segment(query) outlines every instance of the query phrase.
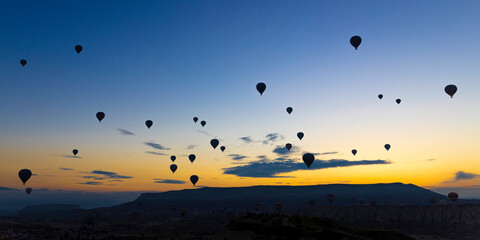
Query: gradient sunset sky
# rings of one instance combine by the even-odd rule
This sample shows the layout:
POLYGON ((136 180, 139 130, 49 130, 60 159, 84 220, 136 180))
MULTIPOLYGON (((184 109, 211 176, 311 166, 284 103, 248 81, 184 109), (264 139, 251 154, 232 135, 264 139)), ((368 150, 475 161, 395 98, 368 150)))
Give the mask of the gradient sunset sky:
POLYGON ((480 1, 230 1, 10 1, 2 3, 0 14, 0 188, 24 189, 17 175, 20 169, 29 168, 35 175, 25 185, 37 189, 56 189, 86 191, 163 191, 193 187, 189 180, 191 174, 200 176, 198 186, 220 187, 262 185, 306 185, 336 183, 410 183, 438 191, 463 190, 461 196, 480 197, 480 83, 479 79, 480 1), (316 160, 309 171, 301 159, 304 152, 316 153, 316 160), (443 90, 448 83, 458 85, 458 91, 452 100, 443 90), (349 38, 358 34, 363 40, 357 52, 350 44, 349 38), (218 138, 227 151, 214 150, 210 145, 211 138, 218 138), (177 156, 178 170, 174 174, 169 170, 171 154, 177 156), (267 88, 262 97, 255 88, 258 82, 266 82, 267 88), (105 112, 105 118, 100 124, 94 115, 99 111, 105 112), (289 154, 283 147, 288 141, 295 146, 289 154), (198 157, 192 165, 186 156, 193 153, 198 157), (78 55, 73 48, 78 43, 85 49, 78 55), (149 118, 155 122, 150 130, 144 124, 149 118), (295 136, 300 130, 306 134, 301 141, 295 136), (29 61, 24 68, 19 64, 20 58, 29 61), (73 148, 79 149, 78 159, 72 156, 73 148), (291 116, 286 111, 286 107, 294 107, 291 116), (388 152, 383 147, 388 143, 392 146, 388 152), (356 157, 351 154, 352 148, 358 150, 356 157), (195 115, 200 119, 198 123, 192 122, 195 115), (204 128, 200 124, 201 119, 207 122, 204 128))

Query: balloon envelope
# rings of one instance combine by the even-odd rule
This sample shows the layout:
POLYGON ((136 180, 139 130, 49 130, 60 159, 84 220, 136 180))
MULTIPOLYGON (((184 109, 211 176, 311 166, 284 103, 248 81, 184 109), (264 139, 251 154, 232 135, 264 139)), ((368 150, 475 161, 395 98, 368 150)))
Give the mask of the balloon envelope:
POLYGON ((391 148, 390 144, 385 144, 384 146, 387 151, 391 148))
POLYGON ((354 50, 357 50, 359 46, 360 45, 362 40, 361 37, 357 36, 352 36, 354 37, 351 37, 350 41, 351 45, 356 49, 354 50))
POLYGON ((170 166, 170 170, 172 171, 173 174, 177 169, 177 165, 175 164, 171 164, 170 166))
POLYGON ((198 182, 199 178, 197 175, 192 175, 190 178, 191 183, 195 186, 196 183, 198 182))
POLYGON ((457 91, 457 87, 454 85, 449 85, 444 88, 446 89, 444 89, 447 94, 453 98, 454 95, 457 91))
POLYGON ((76 45, 75 47, 75 51, 77 52, 78 55, 83 49, 84 48, 80 45, 76 45))
POLYGON ((458 198, 459 197, 457 193, 453 192, 451 192, 448 194, 448 198, 453 202, 451 203, 455 203, 458 198))
POLYGON ((72 153, 76 156, 78 154, 78 150, 77 149, 73 149, 72 153))
POLYGON ((219 140, 217 139, 212 139, 210 142, 211 145, 215 150, 216 148, 219 144, 219 140))
POLYGON ((153 121, 151 120, 147 120, 145 123, 148 129, 153 125, 153 121))
POLYGON ((334 198, 334 194, 329 194, 327 195, 327 199, 331 204, 333 202, 334 198))
POLYGON ((23 169, 19 171, 18 175, 21 180, 23 183, 24 184, 29 180, 32 175, 32 172, 28 169, 23 169))
POLYGON ((193 120, 195 123, 198 121, 198 117, 194 117, 193 120))
POLYGON ((266 84, 262 82, 261 82, 257 84, 256 87, 257 91, 262 95, 263 93, 266 89, 266 84))
POLYGON ((384 98, 383 97, 383 94, 379 94, 378 97, 380 99, 384 98))
POLYGON ((26 190, 25 190, 28 195, 30 195, 32 191, 32 188, 26 188, 26 190))
POLYGON ((351 151, 354 156, 356 155, 357 151, 358 150, 354 149, 351 151))
POLYGON ((220 148, 222 152, 224 152, 226 148, 225 146, 221 146, 220 148))
POLYGON ((20 62, 22 66, 25 66, 27 63, 28 62, 24 59, 21 59, 20 62))
POLYGON ((188 157, 191 162, 193 163, 195 161, 196 157, 194 154, 190 154, 188 157))
POLYGON ((291 107, 287 107, 286 111, 287 111, 288 114, 291 114, 293 110, 293 108, 291 107))
POLYGON ((206 124, 206 121, 201 121, 201 124, 203 128, 206 124))
POLYGON ((97 112, 96 116, 100 123, 105 117, 105 113, 101 112, 97 112))
POLYGON ((173 163, 176 159, 176 156, 173 156, 173 154, 170 158, 173 163))
POLYGON ((288 143, 284 146, 286 147, 289 152, 292 147, 292 144, 288 143))
POLYGON ((396 103, 399 104, 401 103, 401 99, 396 99, 396 103))
POLYGON ((304 133, 303 132, 299 132, 298 131, 297 136, 301 141, 304 136, 304 133))
POLYGON ((304 162, 307 166, 309 169, 310 167, 310 166, 314 161, 315 158, 313 154, 309 153, 305 153, 307 154, 304 154, 302 158, 304 162))

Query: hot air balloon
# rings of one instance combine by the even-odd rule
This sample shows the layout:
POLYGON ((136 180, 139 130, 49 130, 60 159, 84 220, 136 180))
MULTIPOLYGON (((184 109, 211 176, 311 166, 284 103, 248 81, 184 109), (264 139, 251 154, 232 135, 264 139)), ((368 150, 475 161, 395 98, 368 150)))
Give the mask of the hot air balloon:
POLYGON ((172 203, 171 208, 175 213, 178 208, 178 205, 174 204, 173 205, 172 203))
POLYGON ((170 158, 173 163, 176 159, 176 156, 173 156, 173 154, 170 158))
POLYGON ((257 84, 256 87, 257 91, 262 95, 263 93, 266 89, 266 84, 262 82, 261 82, 257 84))
POLYGON ((448 197, 452 203, 455 203, 457 201, 458 197, 459 197, 457 193, 453 192, 450 192, 448 195, 448 197))
POLYGON ((274 205, 274 207, 277 212, 280 212, 281 211, 283 207, 283 203, 279 202, 275 202, 274 205))
POLYGON ((198 182, 199 178, 197 175, 192 175, 190 178, 191 183, 195 186, 196 183, 198 182))
POLYGON ((225 146, 221 146, 220 148, 222 152, 224 152, 226 148, 225 146))
POLYGON ((76 45, 75 47, 75 51, 77 52, 78 55, 83 49, 84 48, 80 45, 76 45))
POLYGON ((379 94, 378 97, 380 100, 383 98, 383 94, 379 94))
POLYGON ((145 123, 148 129, 153 125, 153 121, 151 120, 147 120, 145 123))
POLYGON ((216 148, 219 144, 219 140, 217 139, 212 139, 210 142, 211 145, 215 150, 216 148))
POLYGON ((291 114, 293 110, 293 108, 291 107, 287 107, 286 110, 288 114, 291 114))
POLYGON ((316 201, 312 199, 310 201, 309 199, 309 204, 311 207, 315 207, 314 206, 316 202, 316 201))
POLYGON ((194 117, 193 120, 195 123, 198 121, 198 117, 194 117))
POLYGON ((173 174, 177 169, 177 165, 176 164, 172 164, 171 163, 170 168, 173 174))
POLYGON ((32 191, 32 188, 26 188, 25 192, 26 190, 27 195, 30 195, 32 191))
POLYGON ((100 123, 105 117, 105 113, 101 112, 97 112, 96 116, 100 123))
POLYGON ((179 211, 180 215, 183 217, 185 217, 187 212, 188 211, 184 208, 181 208, 179 211))
POLYGON ((361 37, 357 36, 352 36, 354 37, 351 37, 350 41, 351 45, 356 49, 354 50, 357 50, 359 46, 360 45, 362 40, 361 37))
POLYGON ((326 196, 328 201, 331 203, 333 202, 334 198, 334 194, 329 194, 326 196))
POLYGON ((385 144, 384 146, 387 151, 391 148, 390 144, 385 144))
POLYGON ((201 124, 203 128, 206 124, 206 121, 201 121, 201 124))
POLYGON ((196 157, 194 154, 190 154, 188 157, 192 164, 194 161, 195 161, 196 157))
POLYGON ((354 149, 351 151, 354 156, 356 155, 357 151, 358 150, 354 149))
POLYGON ((457 87, 454 85, 449 85, 444 88, 446 89, 444 89, 447 94, 453 98, 454 95, 457 91, 457 87))
POLYGON ((399 104, 401 103, 401 99, 396 99, 396 103, 399 104))
POLYGON ((302 158, 304 162, 307 166, 309 169, 310 167, 310 166, 314 161, 315 158, 313 154, 309 153, 305 153, 307 154, 304 154, 302 158))
POLYGON ((78 154, 78 150, 77 149, 73 149, 73 151, 72 151, 75 156, 78 154))
POLYGON ((22 67, 26 65, 27 63, 27 61, 25 59, 21 59, 20 62, 22 66, 22 67))
POLYGON ((23 169, 19 171, 18 175, 21 180, 25 186, 25 183, 29 180, 32 175, 32 172, 28 169, 23 169))
POLYGON ((301 141, 304 136, 304 133, 303 132, 299 132, 298 131, 297 136, 301 141))
POLYGON ((288 143, 285 145, 285 146, 288 151, 290 151, 291 147, 292 149, 292 144, 288 143))

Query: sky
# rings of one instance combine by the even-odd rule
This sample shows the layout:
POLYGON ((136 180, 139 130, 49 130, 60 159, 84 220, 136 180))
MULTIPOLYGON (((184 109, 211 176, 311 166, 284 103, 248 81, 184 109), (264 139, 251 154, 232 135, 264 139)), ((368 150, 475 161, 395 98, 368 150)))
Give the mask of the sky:
POLYGON ((306 185, 336 183, 358 184, 399 182, 410 183, 442 193, 457 191, 461 197, 480 197, 480 124, 480 95, 478 58, 480 33, 479 1, 230 1, 8 1, 0 9, 0 168, 0 193, 29 187, 58 193, 64 191, 102 193, 161 191, 194 188, 189 179, 194 174, 200 176, 197 186, 226 187, 261 185, 306 185), (17 175, 22 168, 30 168, 35 175, 23 186, 17 175), (314 153, 316 159, 309 170, 302 161, 302 154, 314 153), (459 89, 453 99, 443 91, 447 84, 455 84, 459 89), (354 35, 362 36, 362 43, 356 51, 348 41, 354 35), (170 170, 170 155, 177 156, 178 169, 174 174, 170 170), (226 150, 213 149, 209 143, 215 137, 226 150), (254 87, 262 81, 268 87, 261 96, 254 87), (105 112, 105 118, 100 124, 95 115, 99 111, 105 112), (78 55, 73 48, 79 43, 84 50, 78 55), (147 130, 145 120, 153 120, 153 126, 147 130), (193 164, 188 160, 189 153, 197 156, 193 164), (289 153, 284 147, 287 142, 294 146, 289 153), (303 132, 306 136, 300 141, 296 132, 303 132), (23 68, 18 62, 26 58, 27 63, 23 68), (285 112, 287 107, 293 107, 292 115, 285 112), (73 156, 72 149, 79 149, 78 156, 73 156), (385 143, 391 145, 389 152, 384 149, 385 143), (353 148, 359 152, 354 156, 350 153, 353 148))

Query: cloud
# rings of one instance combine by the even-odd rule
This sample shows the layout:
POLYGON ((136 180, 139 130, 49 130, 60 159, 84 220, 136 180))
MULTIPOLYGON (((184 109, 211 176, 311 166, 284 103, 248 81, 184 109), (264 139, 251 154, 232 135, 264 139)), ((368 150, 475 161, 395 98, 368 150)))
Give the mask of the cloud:
POLYGON ((316 156, 319 155, 331 155, 338 154, 338 152, 334 151, 332 152, 328 152, 318 153, 314 153, 312 154, 316 156))
POLYGON ((153 182, 157 183, 172 184, 184 184, 187 182, 178 180, 166 179, 154 179, 155 181, 153 182))
POLYGON ((155 155, 168 155, 166 154, 157 152, 149 151, 145 151, 145 153, 155 155))
POLYGON ((201 130, 196 131, 203 134, 204 134, 208 136, 214 136, 206 131, 202 130, 201 130))
POLYGON ((462 171, 458 171, 455 175, 455 181, 466 180, 474 179, 475 178, 480 177, 480 175, 471 173, 467 173, 462 171))
POLYGON ((136 135, 134 133, 124 129, 117 129, 120 133, 122 135, 136 135))
POLYGON ((69 168, 59 168, 60 170, 67 171, 72 171, 75 169, 69 168))
POLYGON ((235 161, 246 159, 244 158, 248 158, 249 157, 238 154, 228 154, 230 155, 226 155, 232 158, 232 160, 237 160, 235 161))
POLYGON ((105 171, 99 170, 95 170, 91 172, 88 174, 93 174, 96 176, 83 176, 82 178, 98 180, 111 179, 129 179, 134 177, 128 176, 120 175, 116 173, 112 172, 105 171))
POLYGON ((0 187, 0 191, 18 191, 18 189, 5 187, 0 187))
POLYGON ((189 145, 188 144, 187 149, 193 149, 198 145, 189 145))
POLYGON ((103 185, 103 184, 102 182, 94 181, 89 181, 85 182, 77 182, 76 184, 91 185, 103 185))
POLYGON ((105 180, 106 178, 107 177, 95 176, 82 176, 82 178, 88 179, 101 180, 105 180))
POLYGON ((79 159, 83 157, 72 155, 65 155, 62 157, 69 158, 74 158, 79 159))
POLYGON ((245 142, 245 143, 249 143, 253 142, 252 138, 248 136, 244 137, 239 138, 239 140, 241 140, 245 142))
POLYGON ((291 160, 286 160, 282 158, 282 161, 271 161, 263 160, 251 162, 245 165, 226 168, 223 169, 225 174, 235 175, 239 177, 268 178, 289 177, 287 176, 278 176, 278 174, 293 172, 300 170, 312 170, 329 168, 344 167, 363 165, 390 164, 390 162, 383 160, 370 160, 350 161, 341 159, 321 160, 316 160, 308 169, 303 162, 298 162, 291 160))
POLYGON ((267 144, 275 142, 278 140, 280 140, 284 139, 284 137, 278 133, 269 133, 271 134, 267 134, 265 138, 267 139, 263 141, 263 144, 267 144))
POLYGON ((278 145, 274 148, 273 153, 275 153, 279 155, 287 155, 295 152, 299 152, 297 150, 300 148, 296 147, 292 146, 292 147, 289 152, 285 146, 278 145))
POLYGON ((427 161, 435 161, 437 159, 432 158, 430 159, 425 160, 427 161))
POLYGON ((159 150, 170 150, 170 148, 168 148, 159 144, 152 142, 145 142, 146 145, 159 150))

